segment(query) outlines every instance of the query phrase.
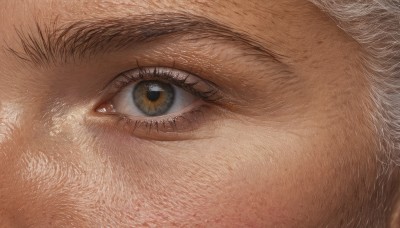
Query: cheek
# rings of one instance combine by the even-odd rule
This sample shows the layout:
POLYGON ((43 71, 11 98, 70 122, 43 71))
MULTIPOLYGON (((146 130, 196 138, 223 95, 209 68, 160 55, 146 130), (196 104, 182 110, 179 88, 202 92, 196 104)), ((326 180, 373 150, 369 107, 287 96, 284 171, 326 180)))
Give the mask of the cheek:
POLYGON ((66 162, 56 160, 57 155, 53 152, 61 153, 70 151, 69 147, 57 146, 47 140, 39 137, 35 137, 35 143, 29 142, 22 138, 14 138, 13 143, 9 143, 6 147, 5 153, 12 154, 3 164, 1 171, 6 178, 1 178, 1 196, 2 202, 0 207, 0 211, 4 210, 3 216, 9 219, 17 227, 41 226, 58 225, 67 224, 67 218, 74 218, 70 221, 80 220, 81 215, 74 204, 74 198, 81 197, 80 192, 81 188, 77 176, 78 172, 76 167, 66 162), (52 221, 62 221, 61 224, 52 221))
MULTIPOLYGON (((215 223, 243 226, 300 226, 306 224, 313 226, 318 226, 327 222, 336 222, 345 217, 358 215, 358 209, 364 207, 373 205, 362 205, 369 200, 376 173, 372 146, 362 139, 343 131, 344 125, 330 128, 314 128, 310 126, 303 128, 280 131, 267 128, 251 126, 237 126, 230 124, 230 129, 217 134, 225 137, 205 142, 195 142, 190 145, 191 150, 186 151, 186 161, 180 165, 174 165, 182 172, 171 175, 180 185, 185 187, 186 191, 170 195, 175 202, 179 202, 179 196, 186 200, 199 193, 194 203, 183 211, 193 212, 200 218, 215 223)), ((176 151, 183 151, 183 148, 177 148, 176 151)), ((172 189, 177 186, 171 185, 172 189)))
MULTIPOLYGON (((353 136, 346 137, 340 127, 328 129, 306 127, 307 131, 287 130, 278 131, 271 128, 230 123, 217 134, 224 137, 176 143, 171 142, 157 143, 132 139, 128 140, 110 137, 109 132, 86 133, 75 119, 59 124, 50 124, 51 127, 17 134, 3 149, 9 155, 2 169, 1 202, 0 210, 12 221, 25 221, 19 226, 32 225, 40 226, 55 225, 95 226, 102 223, 118 226, 129 224, 140 226, 151 225, 219 224, 234 226, 289 226, 305 224, 318 225, 322 221, 337 216, 336 212, 345 204, 354 201, 353 193, 366 194, 366 190, 358 190, 357 175, 366 176, 370 167, 362 167, 366 158, 360 159, 360 152, 370 149, 353 136)), ((353 202, 352 206, 357 207, 358 202, 353 202)))

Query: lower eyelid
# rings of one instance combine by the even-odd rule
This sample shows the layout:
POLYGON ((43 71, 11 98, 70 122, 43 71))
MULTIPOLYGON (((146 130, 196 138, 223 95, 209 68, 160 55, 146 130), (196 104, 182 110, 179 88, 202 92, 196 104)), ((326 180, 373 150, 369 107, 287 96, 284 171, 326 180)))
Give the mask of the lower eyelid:
POLYGON ((213 115, 211 111, 212 107, 203 103, 202 104, 188 111, 172 116, 172 115, 166 118, 142 119, 133 119, 128 116, 116 115, 117 121, 116 125, 121 128, 129 134, 135 137, 140 138, 156 140, 180 140, 193 138, 196 134, 196 130, 204 126, 208 126, 207 122, 211 120, 211 115, 213 115))

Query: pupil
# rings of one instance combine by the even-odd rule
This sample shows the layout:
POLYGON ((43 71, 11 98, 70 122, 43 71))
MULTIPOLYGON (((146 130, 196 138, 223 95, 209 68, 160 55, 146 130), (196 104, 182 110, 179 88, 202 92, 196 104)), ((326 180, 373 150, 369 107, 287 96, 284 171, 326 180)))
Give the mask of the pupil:
POLYGON ((160 97, 161 96, 161 92, 159 91, 153 91, 149 90, 148 92, 147 90, 147 99, 153 102, 157 101, 160 97))

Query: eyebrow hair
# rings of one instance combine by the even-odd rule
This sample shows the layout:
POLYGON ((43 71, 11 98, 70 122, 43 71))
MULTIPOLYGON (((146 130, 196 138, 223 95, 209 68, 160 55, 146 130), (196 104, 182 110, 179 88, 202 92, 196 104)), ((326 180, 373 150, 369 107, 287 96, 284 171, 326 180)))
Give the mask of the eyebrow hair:
POLYGON ((97 54, 102 52, 117 51, 141 42, 150 42, 163 37, 185 35, 193 35, 194 39, 204 39, 208 38, 216 40, 221 40, 235 42, 243 46, 246 50, 250 50, 252 55, 271 58, 277 60, 280 56, 276 53, 268 49, 255 39, 244 33, 235 30, 227 26, 204 17, 180 13, 165 13, 161 14, 150 14, 133 16, 121 18, 92 19, 65 24, 58 27, 56 21, 49 25, 42 25, 36 21, 36 28, 30 29, 27 34, 21 29, 15 29, 19 39, 20 47, 16 48, 7 47, 8 50, 20 59, 39 65, 44 65, 59 62, 66 62, 71 59, 78 59, 97 54))

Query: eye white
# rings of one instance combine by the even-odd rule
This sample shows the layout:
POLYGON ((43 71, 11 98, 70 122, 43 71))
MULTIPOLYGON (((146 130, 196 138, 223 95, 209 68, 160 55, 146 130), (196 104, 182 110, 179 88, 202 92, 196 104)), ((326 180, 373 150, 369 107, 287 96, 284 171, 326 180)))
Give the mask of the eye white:
MULTIPOLYGON (((124 115, 138 117, 145 117, 152 118, 144 114, 135 103, 133 95, 135 88, 140 81, 127 86, 123 89, 113 98, 112 102, 115 112, 119 113, 124 115)), ((172 105, 166 113, 160 116, 165 116, 170 114, 182 112, 186 108, 195 102, 199 98, 192 94, 177 86, 170 84, 173 88, 175 92, 174 100, 172 105)))

